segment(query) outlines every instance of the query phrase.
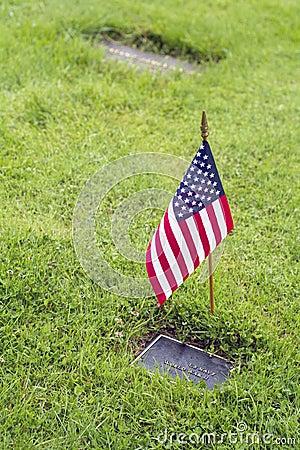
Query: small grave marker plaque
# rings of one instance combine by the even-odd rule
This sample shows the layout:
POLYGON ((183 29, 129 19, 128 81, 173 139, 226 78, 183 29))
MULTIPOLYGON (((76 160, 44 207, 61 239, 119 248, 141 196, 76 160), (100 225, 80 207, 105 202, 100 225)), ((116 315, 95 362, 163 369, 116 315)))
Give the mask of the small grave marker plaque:
POLYGON ((215 384, 221 384, 229 377, 232 364, 221 357, 213 356, 206 352, 193 346, 184 344, 172 338, 160 334, 137 358, 138 363, 151 370, 157 369, 163 373, 167 373, 173 377, 178 376, 183 379, 188 379, 196 383, 202 380, 206 383, 208 389, 212 390, 215 384))
POLYGON ((147 68, 154 72, 158 70, 164 71, 171 70, 177 70, 180 72, 188 74, 197 73, 199 74, 204 69, 198 64, 194 63, 190 63, 184 60, 170 56, 151 53, 116 42, 108 41, 102 41, 107 50, 107 56, 121 61, 125 61, 145 69, 147 68))

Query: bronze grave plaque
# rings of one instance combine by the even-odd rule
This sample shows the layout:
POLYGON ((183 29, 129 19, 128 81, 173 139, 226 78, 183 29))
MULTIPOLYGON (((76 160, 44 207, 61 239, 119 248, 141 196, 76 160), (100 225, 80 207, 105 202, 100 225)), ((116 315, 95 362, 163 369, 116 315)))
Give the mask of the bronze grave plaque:
POLYGON ((172 338, 160 334, 156 339, 154 339, 146 349, 137 357, 136 361, 140 364, 152 371, 156 369, 163 373, 167 373, 174 378, 178 376, 183 379, 188 379, 196 383, 202 380, 206 383, 208 389, 212 390, 215 384, 221 384, 229 377, 232 364, 223 358, 212 355, 200 349, 193 346, 184 344, 172 338))

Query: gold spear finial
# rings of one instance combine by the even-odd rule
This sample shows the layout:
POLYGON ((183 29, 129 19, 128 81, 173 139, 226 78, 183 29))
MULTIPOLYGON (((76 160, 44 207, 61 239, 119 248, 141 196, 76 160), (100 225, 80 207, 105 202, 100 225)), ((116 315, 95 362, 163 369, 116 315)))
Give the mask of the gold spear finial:
POLYGON ((208 124, 206 116, 206 113, 204 109, 202 112, 202 117, 200 129, 201 131, 201 135, 203 139, 203 140, 207 140, 208 135, 209 137, 208 124))

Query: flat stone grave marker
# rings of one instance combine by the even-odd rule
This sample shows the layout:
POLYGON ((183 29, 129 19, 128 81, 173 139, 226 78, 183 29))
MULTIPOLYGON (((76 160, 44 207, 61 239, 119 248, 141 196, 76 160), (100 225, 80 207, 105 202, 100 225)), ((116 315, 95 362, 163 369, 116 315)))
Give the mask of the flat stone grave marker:
POLYGON ((143 69, 147 69, 154 72, 158 70, 164 71, 173 70, 177 70, 180 72, 191 74, 192 73, 200 73, 204 69, 199 65, 195 64, 167 55, 160 55, 130 47, 131 46, 124 45, 117 42, 103 41, 103 45, 106 47, 107 51, 106 55, 115 59, 136 65, 143 69))
POLYGON ((184 344, 179 341, 164 335, 159 335, 156 339, 152 341, 148 347, 146 347, 136 359, 137 363, 151 370, 152 371, 156 369, 163 373, 167 373, 174 378, 178 376, 183 379, 191 380, 196 383, 202 380, 206 383, 208 389, 211 391, 216 384, 221 384, 229 377, 232 364, 223 358, 213 355, 193 346, 184 344))

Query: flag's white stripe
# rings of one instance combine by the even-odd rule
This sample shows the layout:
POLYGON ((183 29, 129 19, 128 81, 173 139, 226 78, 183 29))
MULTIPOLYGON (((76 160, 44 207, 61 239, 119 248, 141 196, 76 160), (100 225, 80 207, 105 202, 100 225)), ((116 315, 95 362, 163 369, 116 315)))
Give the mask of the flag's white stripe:
POLYGON ((206 209, 204 209, 200 211, 200 216, 202 220, 203 225, 205 229, 206 233, 209 243, 210 248, 210 252, 212 252, 216 246, 216 241, 213 229, 207 212, 206 209))
POLYGON ((193 216, 190 216, 186 221, 186 223, 188 227, 192 237, 197 253, 199 257, 199 265, 205 258, 205 254, 202 242, 199 235, 199 231, 195 223, 193 216))
POLYGON ((168 298, 172 293, 172 289, 171 289, 167 279, 162 268, 157 254, 155 241, 157 230, 154 235, 152 240, 151 247, 151 257, 154 270, 159 283, 162 288, 163 291, 168 298))
POLYGON ((226 237, 227 233, 227 228, 225 219, 221 204, 220 203, 219 199, 212 203, 213 208, 216 215, 217 220, 221 233, 222 239, 224 239, 226 237))
POLYGON ((168 240, 164 226, 164 220, 162 220, 160 226, 159 235, 161 244, 164 252, 169 264, 171 270, 173 274, 178 285, 179 286, 183 281, 183 279, 182 274, 178 265, 177 260, 174 255, 173 251, 168 240))
POLYGON ((179 246, 184 260, 188 270, 188 273, 191 274, 194 270, 194 265, 187 245, 183 234, 179 226, 174 213, 172 201, 171 200, 168 210, 169 219, 169 223, 177 242, 179 246))

